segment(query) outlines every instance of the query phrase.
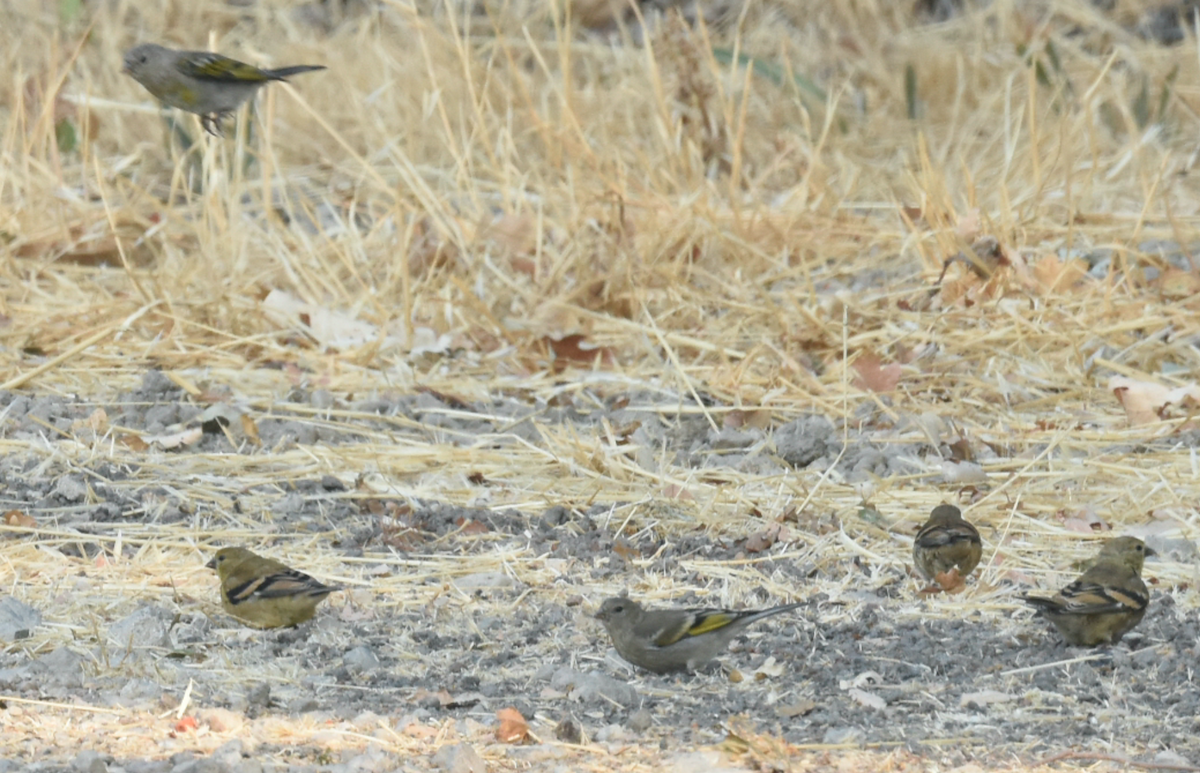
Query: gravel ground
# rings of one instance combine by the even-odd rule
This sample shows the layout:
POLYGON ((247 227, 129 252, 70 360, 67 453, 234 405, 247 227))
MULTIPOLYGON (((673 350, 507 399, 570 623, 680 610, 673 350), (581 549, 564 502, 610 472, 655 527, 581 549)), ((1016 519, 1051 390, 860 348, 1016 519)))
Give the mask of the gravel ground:
MULTIPOLYGON (((827 547, 841 535, 870 534, 880 514, 867 508, 851 519, 809 507, 786 525, 804 538, 762 548, 708 530, 637 527, 612 516, 624 503, 594 503, 586 508, 468 507, 434 499, 353 499, 342 479, 317 474, 274 486, 238 487, 235 480, 209 481, 269 521, 268 533, 320 533, 320 551, 373 578, 372 556, 399 556, 424 571, 413 600, 373 614, 369 587, 334 596, 311 624, 279 632, 249 631, 185 591, 98 608, 92 630, 55 628, 54 599, 25 590, 24 571, 10 568, 0 615, 0 691, 7 699, 0 720, 9 736, 0 770, 189 771, 448 769, 572 769, 562 743, 506 747, 505 759, 484 764, 477 750, 500 709, 517 708, 542 741, 586 742, 608 750, 640 745, 702 771, 691 750, 727 740, 740 720, 802 749, 822 745, 906 750, 951 763, 1009 764, 1072 749, 1200 763, 1196 609, 1183 606, 1187 588, 1157 587, 1146 621, 1115 648, 1090 651, 1062 646, 1050 627, 1012 600, 1018 584, 1005 576, 992 586, 977 580, 962 597, 921 599, 904 566, 905 548, 895 541, 886 560, 827 547), (427 757, 401 763, 381 741, 330 752, 317 733, 294 745, 264 733, 156 758, 114 758, 100 740, 91 748, 35 741, 27 700, 167 716, 185 694, 205 726, 218 733, 279 718, 311 727, 340 722, 361 728, 453 727, 461 743, 442 743, 427 757), (801 610, 765 621, 736 640, 720 665, 687 677, 634 674, 610 651, 592 612, 613 590, 657 588, 651 603, 710 604, 722 597, 721 568, 738 566, 736 604, 748 607, 801 599, 801 610), (447 579, 431 569, 448 561, 479 569, 447 579)), ((830 420, 813 415, 771 430, 712 430, 702 416, 680 413, 680 396, 643 392, 582 396, 555 407, 511 397, 471 406, 431 392, 354 404, 354 419, 320 421, 277 408, 256 423, 264 448, 347 443, 381 430, 467 445, 485 435, 538 446, 540 425, 569 424, 582 434, 624 426, 638 445, 693 469, 765 475, 832 467, 844 478, 910 474, 953 454, 953 449, 897 441, 876 428, 843 436, 830 420)), ((48 426, 72 433, 100 407, 125 431, 155 435, 200 422, 204 438, 178 453, 178 480, 99 458, 65 461, 51 453, 9 452, 0 462, 7 509, 26 512, 59 537, 57 554, 93 562, 113 547, 88 535, 111 534, 112 524, 196 524, 219 509, 178 494, 187 486, 187 454, 247 453, 164 375, 150 371, 139 388, 103 406, 59 397, 2 395, 8 441, 45 443, 48 426)), ((686 522, 686 503, 666 502, 639 520, 661 524, 686 522)), ((104 598, 87 570, 58 593, 104 598)), ((291 405, 333 405, 328 394, 290 394, 291 405)), ((121 555, 136 563, 139 553, 127 545, 121 555)), ((39 536, 9 534, 9 545, 39 536)), ((1155 585, 1156 561, 1145 572, 1155 585)))

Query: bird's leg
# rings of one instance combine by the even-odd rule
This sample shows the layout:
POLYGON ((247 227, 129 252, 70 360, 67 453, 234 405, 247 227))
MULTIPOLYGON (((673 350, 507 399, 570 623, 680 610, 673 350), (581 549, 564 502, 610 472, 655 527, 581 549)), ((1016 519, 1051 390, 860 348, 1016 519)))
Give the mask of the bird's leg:
POLYGON ((221 127, 221 121, 226 114, 223 112, 215 112, 208 114, 202 115, 201 120, 202 126, 206 132, 215 137, 224 137, 221 127))

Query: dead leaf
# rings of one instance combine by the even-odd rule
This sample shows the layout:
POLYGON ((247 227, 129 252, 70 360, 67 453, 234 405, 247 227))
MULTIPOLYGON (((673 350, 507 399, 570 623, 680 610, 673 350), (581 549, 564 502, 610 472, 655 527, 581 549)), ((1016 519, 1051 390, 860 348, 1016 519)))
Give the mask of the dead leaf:
POLYGON ((1115 376, 1108 381, 1108 389, 1113 392, 1126 412, 1130 424, 1136 426, 1155 422, 1166 417, 1167 408, 1176 405, 1191 409, 1200 406, 1200 390, 1194 383, 1173 389, 1154 382, 1140 381, 1121 376, 1115 376))
POLYGON ((148 445, 156 445, 165 450, 169 450, 184 446, 191 445, 199 441, 203 435, 203 429, 198 426, 172 434, 156 436, 145 436, 141 439, 148 445))
POLYGON ((849 697, 864 707, 871 708, 877 710, 884 710, 887 706, 887 701, 883 698, 876 694, 856 688, 852 688, 848 692, 849 697))
POLYGON ((4 523, 9 526, 28 528, 35 528, 37 524, 36 520, 23 511, 17 510, 9 510, 3 514, 4 523))
POLYGON ((777 716, 786 719, 806 715, 816 708, 817 704, 813 701, 808 699, 802 699, 796 703, 777 707, 776 712, 777 716))
POLYGON ((356 347, 378 342, 382 338, 381 331, 374 325, 359 320, 347 314, 308 303, 284 291, 272 290, 261 303, 262 313, 281 328, 301 330, 324 348, 337 350, 356 347))
POLYGON ((1193 271, 1187 271, 1171 267, 1167 269, 1151 284, 1157 288, 1164 299, 1171 300, 1179 300, 1191 298, 1200 294, 1200 275, 1193 271))
POLYGON ((149 449, 150 444, 137 435, 128 434, 119 436, 119 441, 128 447, 135 451, 143 452, 149 449))
POLYGON ((963 592, 966 588, 966 578, 960 574, 957 567, 952 567, 949 571, 936 574, 934 580, 943 592, 947 594, 957 594, 963 592))
POLYGON ((695 501, 695 497, 689 490, 682 486, 675 484, 667 484, 663 489, 664 496, 670 499, 685 501, 695 501))
POLYGON ((942 470, 943 482, 951 484, 971 484, 986 483, 988 479, 987 474, 979 464, 969 462, 955 463, 948 460, 942 460, 940 464, 942 470))
POLYGON ((108 419, 106 411, 102 408, 97 408, 85 419, 77 420, 71 423, 71 432, 78 432, 85 429, 89 429, 96 434, 102 434, 107 430, 108 424, 108 419))
POLYGON ((444 688, 436 691, 430 691, 424 688, 418 688, 412 699, 414 703, 420 703, 431 697, 437 698, 440 706, 444 708, 454 702, 453 696, 444 688))
POLYGON ((1087 534, 1111 530, 1111 526, 1105 522, 1092 506, 1086 506, 1070 514, 1064 511, 1056 512, 1056 517, 1065 528, 1076 533, 1087 534))
POLYGON ((626 540, 622 538, 618 538, 612 545, 612 551, 627 562, 631 562, 636 558, 640 557, 640 552, 626 540))
POLYGON ((499 723, 495 733, 497 740, 503 743, 520 743, 526 741, 529 735, 529 727, 527 722, 521 714, 514 708, 509 707, 498 711, 497 716, 499 723))
POLYGON ((599 364, 610 366, 616 361, 610 349, 588 343, 585 336, 581 334, 570 334, 557 339, 547 335, 542 338, 554 355, 556 363, 561 360, 565 363, 573 363, 582 365, 591 366, 599 360, 599 364))
POLYGON ((254 419, 247 414, 242 414, 240 418, 243 435, 255 445, 261 445, 261 440, 259 436, 257 425, 254 419))
POLYGON ((1045 256, 1031 267, 1031 272, 1036 281, 1046 290, 1061 291, 1072 288, 1087 278, 1088 265, 1085 261, 1078 259, 1072 259, 1064 262, 1055 255, 1051 254, 1045 256))
POLYGON ((902 367, 897 363, 882 365, 879 357, 871 352, 863 352, 855 360, 852 366, 857 373, 853 383, 857 387, 879 393, 889 392, 895 389, 901 379, 902 373, 902 367))
POLYGON ((477 520, 473 519, 468 520, 460 516, 455 522, 459 529, 459 533, 465 535, 472 535, 485 534, 490 531, 489 527, 485 524, 477 520))
POLYGON ((771 656, 753 672, 754 681, 761 681, 781 677, 785 671, 784 666, 777 662, 775 658, 771 656))
MULTIPOLYGON (((490 242, 504 254, 515 256, 532 254, 537 246, 538 230, 537 218, 528 213, 509 213, 497 217, 480 229, 479 238, 490 242)), ((528 271, 514 262, 514 266, 519 272, 528 274, 533 279, 536 275, 536 265, 531 261, 526 261, 529 265, 528 271)))
POLYGON ((723 424, 726 428, 733 429, 747 428, 764 429, 770 426, 772 412, 768 409, 749 410, 745 409, 734 409, 725 415, 723 424))
POLYGON ((956 229, 957 233, 967 242, 971 242, 977 239, 982 230, 982 219, 980 209, 976 207, 969 210, 957 218, 956 229))
POLYGON ((747 553, 758 553, 769 549, 779 540, 783 531, 782 525, 778 523, 774 523, 753 534, 745 540, 744 548, 747 553))

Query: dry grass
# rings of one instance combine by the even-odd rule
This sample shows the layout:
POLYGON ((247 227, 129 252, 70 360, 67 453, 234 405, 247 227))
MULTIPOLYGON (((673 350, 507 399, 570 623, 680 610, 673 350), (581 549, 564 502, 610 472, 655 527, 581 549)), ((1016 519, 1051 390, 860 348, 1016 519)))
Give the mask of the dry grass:
MULTIPOLYGON (((661 21, 636 45, 637 30, 591 31, 567 24, 560 2, 484 3, 487 14, 388 0, 326 32, 299 20, 292 2, 100 2, 67 19, 42 0, 13 0, 0 11, 0 159, 0 382, 29 393, 110 397, 156 366, 204 387, 228 385, 254 410, 266 411, 296 384, 356 397, 426 387, 472 400, 503 389, 544 397, 591 387, 607 395, 647 385, 770 413, 775 426, 813 411, 856 426, 872 404, 902 442, 961 437, 982 456, 991 481, 970 510, 1008 560, 983 571, 989 585, 1015 564, 1053 586, 1089 548, 1052 516, 1092 505, 1118 530, 1145 523, 1154 511, 1196 538, 1197 471, 1190 450, 1126 451, 1179 429, 1179 423, 1130 428, 1103 382, 1113 372, 1168 381, 1197 369, 1195 275, 1176 277, 1187 292, 1143 272, 1164 262, 1142 249, 1155 239, 1196 242, 1200 196, 1194 170, 1200 75, 1195 40, 1170 48, 1144 42, 1120 24, 1138 15, 1132 0, 1105 16, 1084 1, 996 2, 935 25, 888 0, 759 1, 706 27, 661 21), (180 150, 139 86, 120 72, 121 51, 143 39, 218 51, 260 64, 323 63, 330 69, 264 91, 255 132, 180 150), (329 352, 263 310, 272 289, 376 325, 380 340, 329 352), (994 236, 1009 259, 987 283, 958 262, 935 288, 944 261, 980 235, 994 236), (856 385, 854 360, 867 353, 902 364, 901 381, 885 399, 856 385), (1111 249, 1112 273, 1083 279, 1052 257, 1111 249), (411 354, 412 343, 441 336, 455 355, 411 354), (554 346, 569 335, 600 347, 593 364, 576 350, 554 346), (915 75, 917 103, 906 99, 906 67, 915 75)), ((640 502, 612 518, 667 532, 700 521, 716 533, 743 534, 758 527, 750 507, 775 515, 795 505, 848 518, 860 507, 862 490, 820 470, 766 478, 722 470, 720 480, 664 462, 647 468, 611 437, 552 426, 545 447, 513 450, 435 443, 394 448, 386 432, 354 444, 224 456, 165 456, 100 440, 38 444, 4 440, 3 451, 74 465, 102 458, 178 479, 185 495, 223 511, 231 495, 204 482, 233 475, 245 486, 332 473, 348 481, 365 472, 412 495, 465 503, 477 495, 463 478, 474 471, 505 484, 486 504, 536 511, 555 503, 640 502), (682 489, 694 500, 658 506, 682 489)), ((260 524, 230 515, 175 530, 127 522, 106 538, 140 545, 141 554, 105 582, 109 605, 167 593, 157 567, 194 561, 195 571, 170 571, 171 592, 207 600, 212 588, 197 551, 217 541, 261 537, 260 524)), ((859 551, 886 566, 906 560, 905 530, 854 525, 853 538, 793 530, 794 551, 832 561, 859 551)), ((45 527, 40 548, 6 548, 3 583, 32 582, 22 597, 41 606, 69 581, 51 548, 76 536, 45 527)), ((931 475, 873 481, 872 505, 911 524, 954 490, 931 475)), ((284 544, 322 577, 369 584, 308 538, 284 544)), ((370 582, 375 604, 421 603, 405 577, 370 582)), ((1194 568, 1167 563, 1155 568, 1163 589, 1194 580, 1194 568)), ((640 577, 629 584, 647 596, 672 595, 670 578, 640 577)), ((495 561, 537 589, 547 578, 503 556, 495 561)), ((736 604, 737 566, 709 570, 736 604)), ((495 567, 431 563, 422 572, 485 571, 495 567)), ((45 643, 64 641, 65 619, 45 643)), ((998 602, 981 589, 971 604, 998 602)), ((709 412, 718 427, 729 409, 709 412)))

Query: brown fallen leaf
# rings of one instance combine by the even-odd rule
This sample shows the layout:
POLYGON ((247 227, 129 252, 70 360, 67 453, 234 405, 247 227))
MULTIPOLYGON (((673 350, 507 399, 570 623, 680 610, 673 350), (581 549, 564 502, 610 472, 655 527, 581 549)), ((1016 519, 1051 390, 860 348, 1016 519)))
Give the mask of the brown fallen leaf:
POLYGON ((902 377, 902 367, 897 363, 882 365, 881 360, 876 354, 869 352, 864 352, 857 357, 852 366, 857 374, 853 381, 857 387, 879 393, 889 392, 895 389, 902 377))
POLYGON ((36 520, 23 511, 17 510, 10 510, 4 513, 3 518, 5 525, 27 528, 35 528, 37 524, 36 520))
POLYGON ((459 533, 463 535, 475 535, 488 533, 490 530, 486 524, 474 519, 468 520, 460 516, 455 523, 460 529, 459 533))
POLYGON ((497 740, 503 743, 520 743, 526 741, 529 736, 529 727, 527 722, 518 710, 510 707, 498 710, 497 715, 499 723, 495 733, 497 740))
POLYGON ((774 523, 748 537, 745 542, 744 548, 747 553, 758 553, 767 550, 775 544, 779 540, 782 530, 781 524, 774 523))
POLYGON ((108 424, 108 419, 106 411, 102 408, 97 408, 85 419, 77 420, 72 422, 71 427, 71 432, 78 432, 85 429, 89 429, 97 434, 102 434, 107 430, 108 424))
POLYGON ((546 336, 542 339, 554 354, 556 369, 561 369, 567 363, 589 366, 593 365, 599 358, 600 365, 613 366, 615 359, 612 350, 608 348, 589 343, 583 334, 570 334, 557 339, 551 336, 546 336))
POLYGON ((1154 422, 1166 417, 1167 408, 1175 404, 1190 410, 1200 406, 1200 389, 1195 384, 1171 389, 1155 382, 1140 381, 1121 376, 1115 376, 1108 381, 1108 389, 1112 391, 1126 412, 1130 424, 1135 426, 1154 422))
POLYGON ((966 589, 966 577, 960 575, 957 567, 952 567, 949 571, 936 574, 933 583, 917 592, 919 596, 926 597, 942 593, 950 595, 961 593, 966 589))

